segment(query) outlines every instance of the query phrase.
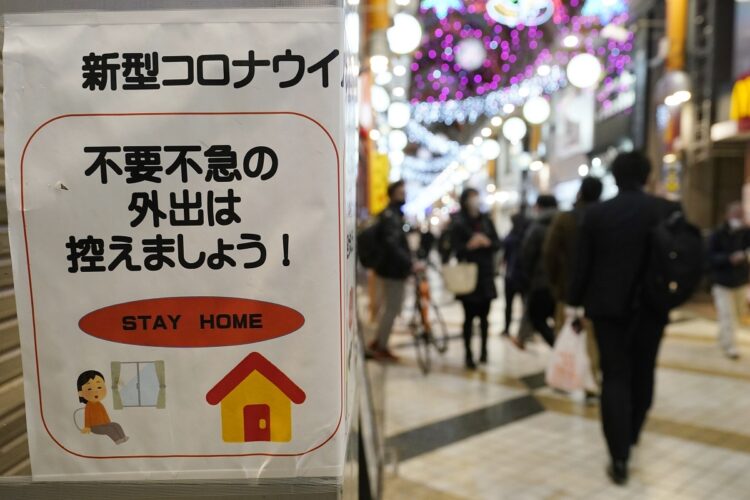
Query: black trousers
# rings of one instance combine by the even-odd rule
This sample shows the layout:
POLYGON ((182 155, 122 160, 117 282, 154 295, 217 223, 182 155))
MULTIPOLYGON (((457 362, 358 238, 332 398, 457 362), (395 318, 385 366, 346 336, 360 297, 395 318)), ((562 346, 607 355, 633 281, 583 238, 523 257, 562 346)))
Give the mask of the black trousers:
POLYGON ((548 288, 540 288, 532 291, 528 298, 528 310, 527 312, 529 320, 535 331, 539 332, 547 343, 551 346, 554 346, 555 336, 553 328, 549 325, 549 321, 555 319, 555 300, 548 288))
POLYGON ((513 308, 513 304, 515 297, 521 293, 521 292, 514 284, 511 280, 505 278, 504 283, 505 312, 505 321, 504 332, 509 332, 512 320, 513 308))
POLYGON ((490 309, 491 300, 481 301, 473 301, 463 300, 462 303, 464 310, 463 336, 467 361, 473 358, 471 346, 471 342, 473 331, 474 319, 479 318, 480 322, 481 344, 481 352, 484 358, 487 351, 487 342, 489 327, 488 317, 490 309))
POLYGON ((637 443, 648 412, 653 400, 655 377, 655 367, 659 348, 667 320, 668 315, 642 310, 629 318, 617 319, 593 318, 595 333, 600 353, 600 362, 602 374, 601 409, 602 426, 611 457, 616 460, 628 460, 631 446, 637 443))

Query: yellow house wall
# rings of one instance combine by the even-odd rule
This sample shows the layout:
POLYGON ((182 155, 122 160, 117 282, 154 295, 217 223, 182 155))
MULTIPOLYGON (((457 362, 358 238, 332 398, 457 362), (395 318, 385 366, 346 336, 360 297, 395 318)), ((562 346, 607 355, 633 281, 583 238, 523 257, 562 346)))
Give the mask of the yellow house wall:
POLYGON ((255 370, 241 383, 221 401, 222 425, 222 437, 225 442, 244 442, 244 427, 243 412, 245 405, 264 404, 269 405, 270 411, 271 441, 286 442, 291 441, 291 402, 285 394, 266 378, 255 370))

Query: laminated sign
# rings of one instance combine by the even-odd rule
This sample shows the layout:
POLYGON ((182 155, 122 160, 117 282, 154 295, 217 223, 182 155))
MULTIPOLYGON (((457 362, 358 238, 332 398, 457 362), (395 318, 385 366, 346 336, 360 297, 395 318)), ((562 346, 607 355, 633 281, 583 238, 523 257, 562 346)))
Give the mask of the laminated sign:
POLYGON ((21 334, 27 421, 33 478, 63 480, 340 476, 343 467, 347 417, 345 371, 353 258, 346 250, 349 199, 344 170, 345 45, 339 9, 268 9, 7 16, 4 49, 6 169, 13 267, 21 334))

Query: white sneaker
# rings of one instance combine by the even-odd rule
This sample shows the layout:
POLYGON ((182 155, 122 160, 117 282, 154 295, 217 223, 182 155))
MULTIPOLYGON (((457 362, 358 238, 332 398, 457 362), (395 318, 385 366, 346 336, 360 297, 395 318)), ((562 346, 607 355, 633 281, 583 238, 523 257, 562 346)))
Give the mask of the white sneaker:
POLYGON ((725 354, 728 358, 732 360, 736 360, 740 358, 739 352, 736 348, 732 347, 733 348, 725 349, 725 354))

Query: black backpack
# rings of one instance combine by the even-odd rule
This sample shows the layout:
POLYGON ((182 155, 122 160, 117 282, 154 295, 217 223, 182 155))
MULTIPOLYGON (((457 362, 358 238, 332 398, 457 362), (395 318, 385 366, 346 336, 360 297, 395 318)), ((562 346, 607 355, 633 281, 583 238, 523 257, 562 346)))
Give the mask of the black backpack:
POLYGON ((357 236, 357 253, 359 261, 365 268, 372 269, 378 265, 382 259, 384 250, 381 234, 381 220, 379 216, 372 223, 360 231, 357 236))
POLYGON ((689 300, 700 284, 704 268, 704 242, 699 229, 687 221, 682 212, 676 212, 652 229, 650 237, 650 249, 644 277, 644 298, 647 304, 659 311, 668 311, 683 304, 689 300))

